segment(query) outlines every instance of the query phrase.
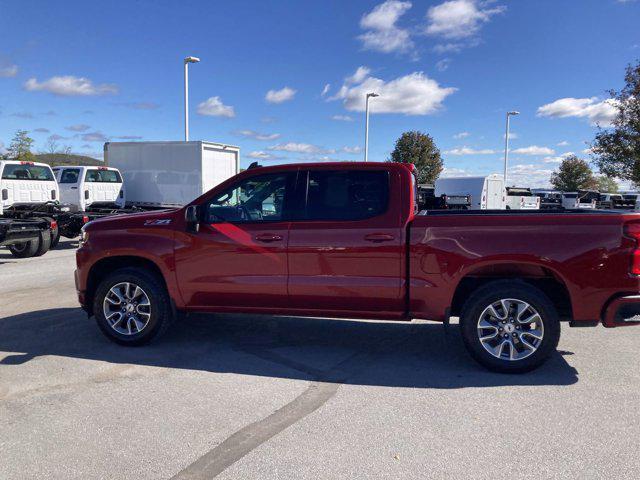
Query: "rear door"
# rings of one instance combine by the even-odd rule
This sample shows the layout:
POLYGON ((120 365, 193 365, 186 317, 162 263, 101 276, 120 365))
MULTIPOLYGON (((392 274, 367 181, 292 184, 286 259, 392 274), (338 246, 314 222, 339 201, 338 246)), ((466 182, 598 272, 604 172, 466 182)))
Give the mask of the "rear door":
POLYGON ((81 168, 63 168, 59 173, 59 179, 60 199, 61 203, 70 205, 76 209, 80 208, 80 201, 81 193, 79 189, 81 174, 81 168))
POLYGON ((369 316, 402 314, 404 307, 402 264, 404 240, 404 231, 401 227, 401 179, 398 171, 368 168, 349 170, 313 169, 299 176, 300 207, 289 231, 289 295, 292 308, 306 311, 335 312, 342 315, 352 312, 369 316))
POLYGON ((88 168, 85 175, 83 188, 85 202, 87 207, 94 203, 111 204, 117 202, 122 186, 122 180, 119 171, 105 167, 98 167, 96 168, 88 168))

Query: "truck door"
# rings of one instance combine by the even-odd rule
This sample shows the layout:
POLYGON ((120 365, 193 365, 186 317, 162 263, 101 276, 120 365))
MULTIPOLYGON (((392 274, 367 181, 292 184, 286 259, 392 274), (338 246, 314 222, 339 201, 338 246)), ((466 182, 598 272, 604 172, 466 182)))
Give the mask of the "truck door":
POLYGON ((401 177, 396 171, 368 169, 341 170, 313 169, 300 176, 298 189, 306 193, 301 200, 303 210, 296 214, 289 230, 289 295, 292 308, 328 313, 333 312, 347 314, 352 311, 374 317, 377 313, 400 314, 404 309, 404 284, 402 263, 405 231, 401 226, 401 177))
POLYGON ((60 173, 59 179, 60 199, 61 203, 71 205, 74 210, 80 209, 81 194, 79 189, 80 177, 80 168, 63 168, 60 173))
POLYGON ((198 233, 179 233, 176 239, 176 275, 183 298, 189 307, 198 308, 225 307, 232 308, 281 309, 287 307, 287 251, 289 223, 287 217, 297 171, 259 174, 239 180, 232 186, 216 193, 201 206, 204 211, 204 219, 198 233))

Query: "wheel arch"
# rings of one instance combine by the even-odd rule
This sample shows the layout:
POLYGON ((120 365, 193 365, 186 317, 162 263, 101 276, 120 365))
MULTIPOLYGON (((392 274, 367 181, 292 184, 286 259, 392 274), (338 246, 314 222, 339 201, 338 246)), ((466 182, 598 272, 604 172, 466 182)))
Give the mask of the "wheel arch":
POLYGON ((501 280, 518 280, 534 286, 543 292, 551 301, 563 322, 572 319, 572 312, 571 297, 565 280, 554 270, 546 266, 534 264, 513 262, 491 265, 485 265, 467 273, 458 283, 453 296, 450 311, 451 316, 458 316, 466 300, 473 291, 491 282, 501 280))

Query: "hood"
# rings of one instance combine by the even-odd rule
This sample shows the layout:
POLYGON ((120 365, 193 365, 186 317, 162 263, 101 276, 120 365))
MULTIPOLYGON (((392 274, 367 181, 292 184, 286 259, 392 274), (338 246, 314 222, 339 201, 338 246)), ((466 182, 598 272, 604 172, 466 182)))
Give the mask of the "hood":
POLYGON ((117 214, 92 220, 84 227, 86 231, 108 230, 115 229, 154 227, 170 227, 174 221, 175 215, 180 209, 174 208, 175 209, 157 210, 137 213, 117 214))

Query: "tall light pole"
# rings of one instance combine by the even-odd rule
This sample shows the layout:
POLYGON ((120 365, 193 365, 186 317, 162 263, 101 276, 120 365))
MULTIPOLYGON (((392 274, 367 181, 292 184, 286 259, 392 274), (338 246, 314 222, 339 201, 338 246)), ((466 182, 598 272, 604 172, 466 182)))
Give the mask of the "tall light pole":
POLYGON ((505 188, 507 185, 508 161, 509 139, 510 116, 519 115, 520 112, 516 111, 509 111, 506 115, 506 124, 505 141, 504 164, 504 182, 505 188))
POLYGON ((184 58, 184 111, 185 115, 184 119, 185 129, 185 141, 189 141, 189 115, 188 92, 188 67, 189 63, 196 63, 201 62, 199 58, 191 56, 184 58))
POLYGON ((371 93, 366 93, 366 97, 365 104, 366 102, 365 111, 365 140, 364 157, 364 161, 367 162, 368 160, 368 144, 369 122, 369 99, 373 97, 374 98, 380 96, 372 91, 371 93))

